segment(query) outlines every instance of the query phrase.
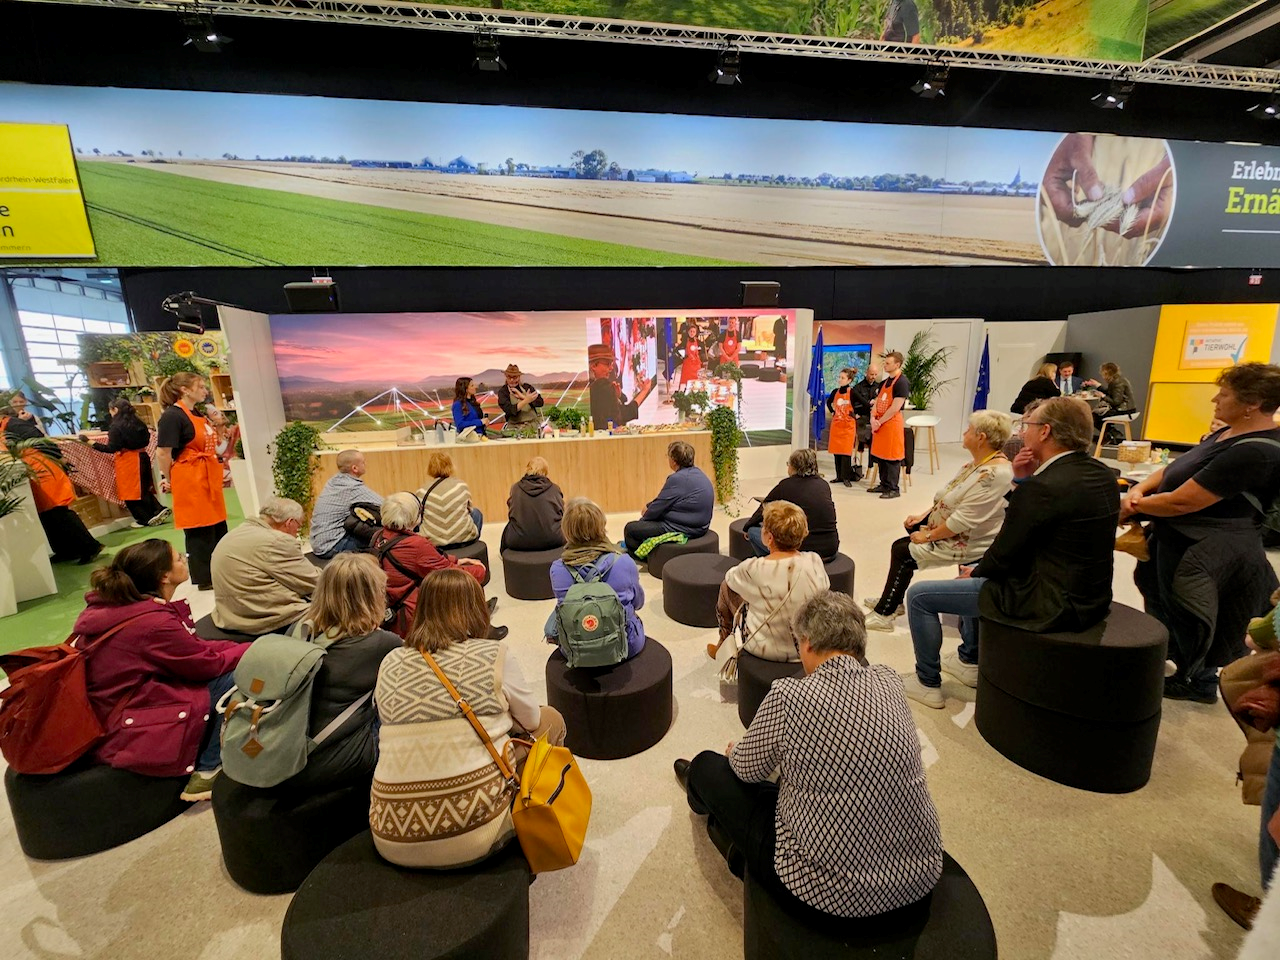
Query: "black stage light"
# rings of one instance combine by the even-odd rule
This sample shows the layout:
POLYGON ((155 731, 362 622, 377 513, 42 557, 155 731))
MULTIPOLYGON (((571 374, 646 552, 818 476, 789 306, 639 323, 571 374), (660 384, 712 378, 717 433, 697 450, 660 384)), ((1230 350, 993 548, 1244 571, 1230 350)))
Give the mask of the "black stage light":
POLYGON ((1280 92, 1274 92, 1264 101, 1256 104, 1246 110, 1250 115, 1259 120, 1272 120, 1280 118, 1280 92))
POLYGON ((1123 109, 1137 86, 1134 82, 1122 79, 1113 79, 1109 84, 1107 90, 1094 95, 1090 100, 1094 105, 1102 109, 1123 109))
POLYGON ((734 85, 742 82, 740 74, 741 64, 740 55, 736 48, 728 47, 718 52, 716 66, 708 75, 708 80, 714 83, 722 85, 734 85))
POLYGON ((473 44, 475 58, 473 62, 474 67, 485 72, 498 72, 506 69, 506 65, 499 55, 499 40, 493 33, 485 31, 479 31, 474 35, 473 44))
POLYGON ((192 45, 197 50, 203 53, 220 53, 225 45, 232 42, 232 38, 218 31, 211 15, 202 13, 192 13, 190 14, 181 14, 179 18, 188 35, 183 46, 192 45))
POLYGON ((745 281, 740 283, 740 304, 745 307, 764 307, 777 306, 780 301, 780 283, 769 281, 745 281))
POLYGON ((291 313, 332 313, 341 312, 340 292, 337 284, 326 278, 309 282, 291 282, 284 285, 284 291, 291 313))
POLYGON ((949 69, 946 64, 929 65, 923 78, 911 87, 912 92, 926 99, 932 99, 941 96, 945 96, 945 90, 949 75, 949 69))

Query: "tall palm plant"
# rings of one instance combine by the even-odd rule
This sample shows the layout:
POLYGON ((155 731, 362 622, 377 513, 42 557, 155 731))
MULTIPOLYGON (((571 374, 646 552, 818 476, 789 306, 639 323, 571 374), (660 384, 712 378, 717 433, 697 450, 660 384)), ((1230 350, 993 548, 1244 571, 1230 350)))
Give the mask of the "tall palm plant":
POLYGON ((935 347, 935 341, 931 330, 920 330, 915 335, 904 359, 902 371, 911 385, 908 399, 913 409, 926 410, 938 390, 952 382, 955 378, 942 379, 942 374, 953 351, 951 346, 935 347))

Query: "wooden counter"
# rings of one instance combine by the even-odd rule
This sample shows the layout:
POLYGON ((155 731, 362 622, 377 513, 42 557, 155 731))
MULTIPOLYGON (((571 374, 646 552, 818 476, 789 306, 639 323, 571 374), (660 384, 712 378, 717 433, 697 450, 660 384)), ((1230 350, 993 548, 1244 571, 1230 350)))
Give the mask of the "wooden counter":
MULTIPOLYGON (((656 495, 670 471, 665 450, 672 441, 683 440, 694 446, 697 465, 712 479, 710 431, 696 431, 534 440, 496 440, 440 446, 395 446, 385 443, 351 445, 365 453, 368 470, 363 480, 380 494, 417 490, 428 485, 427 462, 432 453, 442 449, 452 457, 456 476, 469 485, 474 505, 480 508, 488 522, 501 523, 507 519, 506 503, 511 485, 521 477, 530 458, 541 455, 549 462, 549 477, 562 488, 566 501, 575 496, 587 496, 599 504, 606 513, 637 513, 656 495)), ((314 480, 317 492, 336 471, 337 442, 326 438, 335 448, 318 453, 320 468, 314 480)))

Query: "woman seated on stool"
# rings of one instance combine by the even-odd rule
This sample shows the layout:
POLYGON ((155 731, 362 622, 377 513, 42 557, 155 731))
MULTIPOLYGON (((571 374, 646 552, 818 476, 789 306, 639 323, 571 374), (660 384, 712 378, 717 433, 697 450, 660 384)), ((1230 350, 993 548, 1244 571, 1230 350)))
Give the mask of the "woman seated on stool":
MULTIPOLYGON (((636 611, 644 606, 645 596, 635 561, 607 539, 605 515, 598 505, 586 498, 573 498, 566 508, 562 524, 566 544, 562 557, 554 562, 550 569, 550 576, 558 607, 574 583, 598 578, 616 592, 626 614, 628 658, 633 657, 643 649, 645 642, 644 627, 636 611)), ((558 633, 556 611, 553 610, 544 627, 544 633, 549 642, 555 642, 558 633)))
POLYGON ((467 484, 454 476, 454 465, 450 454, 436 450, 428 457, 428 484, 416 494, 420 502, 420 533, 441 549, 468 545, 478 540, 484 519, 481 511, 471 505, 471 495, 467 484))
POLYGON ((885 665, 863 665, 866 636, 860 612, 851 598, 828 590, 803 603, 788 626, 795 639, 806 676, 775 681, 741 740, 729 745, 724 755, 705 750, 692 760, 675 760, 675 770, 694 813, 708 815, 707 832, 739 878, 745 869, 778 900, 807 922, 830 923, 838 918, 860 918, 840 925, 842 931, 906 924, 927 915, 928 897, 942 874, 943 848, 938 817, 928 790, 915 724, 896 673, 885 665), (776 785, 768 781, 776 769, 781 774, 776 785))
POLYGON ((372 777, 378 754, 376 709, 371 696, 381 663, 387 654, 403 645, 400 637, 382 628, 386 606, 387 577, 370 554, 348 552, 335 555, 321 572, 303 628, 310 641, 326 648, 326 654, 313 682, 308 736, 314 736, 363 698, 364 702, 340 727, 307 756, 305 767, 278 788, 330 791, 372 777))
POLYGON ((881 597, 865 599, 864 604, 873 611, 866 616, 866 629, 890 632, 916 569, 974 563, 984 555, 1003 523, 1007 495, 1013 478, 1011 462, 1001 450, 1012 434, 1012 419, 1001 411, 984 410, 973 413, 961 440, 971 458, 948 484, 935 494, 932 508, 925 513, 906 517, 903 525, 909 536, 897 540, 891 545, 890 567, 881 597))
POLYGON ((401 492, 385 497, 381 509, 382 529, 370 540, 370 549, 387 577, 386 597, 388 618, 385 625, 398 636, 405 636, 414 618, 420 585, 429 574, 438 570, 460 568, 480 583, 485 579, 486 568, 480 561, 468 558, 459 559, 440 553, 429 539, 417 533, 419 501, 412 494, 401 492))
POLYGON ((560 487, 548 478, 549 466, 544 458, 536 456, 529 461, 521 479, 511 487, 507 503, 510 517, 501 534, 500 550, 535 551, 548 550, 563 546, 565 541, 561 529, 564 507, 564 497, 560 487))
MULTIPOLYGON (((490 629, 489 614, 479 583, 459 570, 433 572, 423 584, 419 605, 405 645, 387 655, 380 667, 374 696, 380 717, 379 755, 371 792, 370 824, 376 848, 385 859, 401 866, 446 869, 477 863, 504 847, 515 836, 510 813, 512 795, 485 745, 434 672, 427 658, 429 654, 475 713, 500 754, 513 736, 532 739, 545 734, 552 744, 564 744, 565 719, 555 709, 540 705, 516 658, 502 642, 485 638, 490 629)), ((514 747, 516 770, 523 768, 526 751, 514 747)))
POLYGON ((1060 396, 1060 392, 1054 381, 1057 371, 1056 363, 1043 363, 1039 369, 1037 375, 1023 385, 1017 397, 1011 406, 1011 412, 1015 415, 1023 415, 1028 404, 1034 401, 1060 396))
POLYGON ((474 380, 469 377, 459 377, 455 384, 455 397, 452 404, 452 415, 456 431, 460 433, 469 427, 473 428, 475 434, 481 437, 486 436, 486 421, 481 404, 478 400, 474 380))
POLYGON ((716 658, 721 645, 727 641, 749 654, 771 661, 797 662, 798 656, 790 631, 790 618, 807 600, 829 589, 830 584, 822 559, 815 553, 800 551, 809 530, 804 512, 794 503, 781 500, 764 505, 762 538, 769 551, 768 556, 749 559, 730 569, 721 585, 716 609, 720 636, 719 643, 707 645, 708 655, 716 658), (745 632, 745 637, 730 637, 737 632, 745 632))
POLYGON ((1108 417, 1131 414, 1137 411, 1130 380, 1123 376, 1118 365, 1112 362, 1107 362, 1100 365, 1101 380, 1084 380, 1084 386, 1097 387, 1105 397, 1101 406, 1093 411, 1095 429, 1102 430, 1108 426, 1103 421, 1108 417))
POLYGON ((248 646, 239 642, 197 639, 188 602, 171 600, 178 586, 189 578, 185 556, 162 539, 150 539, 121 548, 108 565, 92 572, 86 606, 73 627, 82 649, 94 648, 85 665, 88 698, 98 717, 104 718, 105 736, 92 751, 94 761, 141 774, 160 777, 191 775, 181 798, 190 801, 210 799, 213 782, 221 768, 220 719, 212 707, 234 684, 233 670, 248 646))
POLYGON ((840 549, 836 512, 829 484, 819 476, 816 452, 808 447, 793 451, 788 460, 788 476, 777 483, 764 499, 747 523, 744 533, 758 556, 766 556, 770 552, 763 542, 763 512, 766 504, 777 501, 787 501, 798 505, 805 515, 809 531, 800 549, 818 554, 826 562, 833 560, 840 549))

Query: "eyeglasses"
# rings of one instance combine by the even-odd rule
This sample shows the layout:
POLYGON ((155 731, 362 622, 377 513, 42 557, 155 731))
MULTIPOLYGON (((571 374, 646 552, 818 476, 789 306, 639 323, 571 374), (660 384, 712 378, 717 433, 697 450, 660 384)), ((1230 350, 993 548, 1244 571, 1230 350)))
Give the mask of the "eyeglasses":
POLYGON ((1046 421, 1037 421, 1023 420, 1019 427, 1020 430, 1024 430, 1030 426, 1050 426, 1046 421))

